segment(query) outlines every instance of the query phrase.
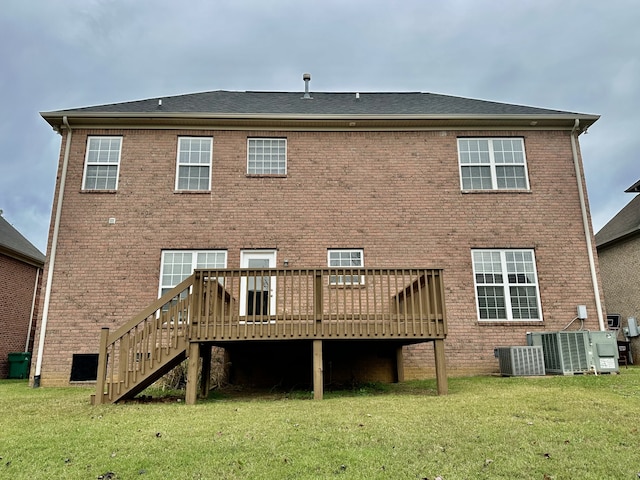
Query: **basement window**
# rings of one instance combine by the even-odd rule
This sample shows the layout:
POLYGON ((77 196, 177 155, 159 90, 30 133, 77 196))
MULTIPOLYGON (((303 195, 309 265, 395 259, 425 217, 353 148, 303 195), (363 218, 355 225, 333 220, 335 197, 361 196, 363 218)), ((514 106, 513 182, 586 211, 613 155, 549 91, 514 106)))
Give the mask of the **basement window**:
POLYGON ((472 254, 478 316, 479 320, 502 321, 537 321, 542 320, 534 250, 473 250, 472 254))
POLYGON ((529 185, 523 139, 519 138, 458 138, 458 149, 461 183, 462 190, 529 190, 529 185))
POLYGON ((93 354, 72 354, 72 364, 70 378, 71 382, 95 381, 97 378, 97 372, 99 355, 97 353, 93 354))
POLYGON ((285 176, 287 173, 287 140, 283 138, 249 138, 247 150, 247 175, 274 176, 285 176))

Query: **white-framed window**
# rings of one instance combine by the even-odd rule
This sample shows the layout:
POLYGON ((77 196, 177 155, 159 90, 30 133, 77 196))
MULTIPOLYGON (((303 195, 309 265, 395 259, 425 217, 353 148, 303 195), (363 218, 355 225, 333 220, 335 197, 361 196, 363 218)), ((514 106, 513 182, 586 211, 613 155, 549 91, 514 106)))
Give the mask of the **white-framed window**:
MULTIPOLYGON (((328 264, 329 268, 338 268, 342 269, 353 268, 360 268, 364 267, 364 254, 362 249, 330 249, 328 252, 328 264)), ((329 283, 332 285, 360 285, 364 283, 364 276, 358 275, 351 275, 347 274, 333 275, 330 274, 329 283)))
POLYGON ((206 191, 211 189, 211 171, 213 139, 210 137, 178 137, 178 147, 176 171, 176 181, 175 190, 206 191))
POLYGON ((162 251, 159 293, 159 297, 163 295, 191 275, 196 268, 207 268, 211 269, 226 268, 227 260, 227 254, 226 250, 166 250, 162 251))
POLYGON ((478 315, 479 320, 504 321, 537 321, 542 320, 538 282, 536 270, 535 255, 533 250, 479 250, 472 250, 473 267, 478 315))
POLYGON ((247 175, 287 175, 287 140, 283 138, 248 138, 247 153, 247 175))
POLYGON ((87 141, 86 154, 82 190, 117 190, 119 169, 121 155, 122 137, 104 136, 88 136, 87 141))
POLYGON ((523 138, 511 137, 509 138, 458 138, 458 152, 462 190, 529 190, 529 184, 523 138))

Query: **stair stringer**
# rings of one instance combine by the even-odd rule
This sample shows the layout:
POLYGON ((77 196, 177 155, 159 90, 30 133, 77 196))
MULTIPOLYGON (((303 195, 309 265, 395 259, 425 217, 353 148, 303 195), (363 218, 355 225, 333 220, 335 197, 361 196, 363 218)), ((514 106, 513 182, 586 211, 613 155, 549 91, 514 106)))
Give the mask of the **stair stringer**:
MULTIPOLYGON (((188 341, 182 337, 177 339, 175 347, 171 347, 168 352, 163 350, 162 362, 155 361, 152 367, 148 359, 143 361, 146 363, 144 373, 138 372, 135 381, 130 381, 129 386, 126 388, 124 380, 109 385, 108 389, 113 389, 111 393, 104 393, 102 403, 116 403, 120 401, 133 399, 133 398, 173 369, 188 357, 188 341), (118 393, 118 387, 121 387, 118 393)), ((91 403, 96 403, 94 398, 91 403)))

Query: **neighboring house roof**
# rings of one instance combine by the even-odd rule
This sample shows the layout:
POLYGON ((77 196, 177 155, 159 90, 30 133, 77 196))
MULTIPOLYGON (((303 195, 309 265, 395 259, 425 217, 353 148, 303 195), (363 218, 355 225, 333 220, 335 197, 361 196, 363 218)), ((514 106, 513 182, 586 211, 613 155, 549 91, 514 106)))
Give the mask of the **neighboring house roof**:
POLYGON ((8 222, 0 215, 0 252, 17 259, 34 265, 39 267, 43 267, 45 260, 45 256, 34 246, 8 222))
POLYGON ((640 180, 626 190, 624 191, 627 193, 640 193, 640 180))
POLYGON ((96 119, 117 119, 123 121, 178 118, 203 119, 263 119, 318 120, 343 119, 364 120, 383 119, 389 121, 405 119, 422 120, 500 119, 503 123, 506 119, 526 121, 525 126, 536 126, 538 121, 551 121, 558 126, 572 127, 576 118, 580 119, 580 127, 584 130, 597 120, 600 116, 436 94, 416 92, 384 93, 337 93, 312 92, 310 98, 303 98, 305 94, 298 92, 213 91, 174 96, 40 113, 55 128, 61 127, 64 117, 85 123, 96 123, 96 119))
POLYGON ((595 235, 596 244, 597 248, 603 248, 612 244, 618 241, 640 233, 640 195, 637 195, 595 235))

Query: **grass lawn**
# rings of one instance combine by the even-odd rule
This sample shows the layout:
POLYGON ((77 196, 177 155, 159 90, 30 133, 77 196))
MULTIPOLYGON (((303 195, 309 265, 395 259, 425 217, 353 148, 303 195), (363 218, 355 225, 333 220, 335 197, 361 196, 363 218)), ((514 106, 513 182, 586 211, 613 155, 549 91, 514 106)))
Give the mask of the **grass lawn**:
POLYGON ((479 377, 449 379, 449 396, 435 396, 435 381, 409 382, 398 385, 367 385, 352 391, 327 393, 324 401, 313 401, 309 392, 245 396, 217 394, 193 407, 177 401, 89 406, 89 388, 30 388, 25 381, 0 380, 0 479, 294 479, 315 478, 370 479, 542 479, 638 479, 640 464, 640 368, 621 369, 621 375, 521 378, 479 377))

